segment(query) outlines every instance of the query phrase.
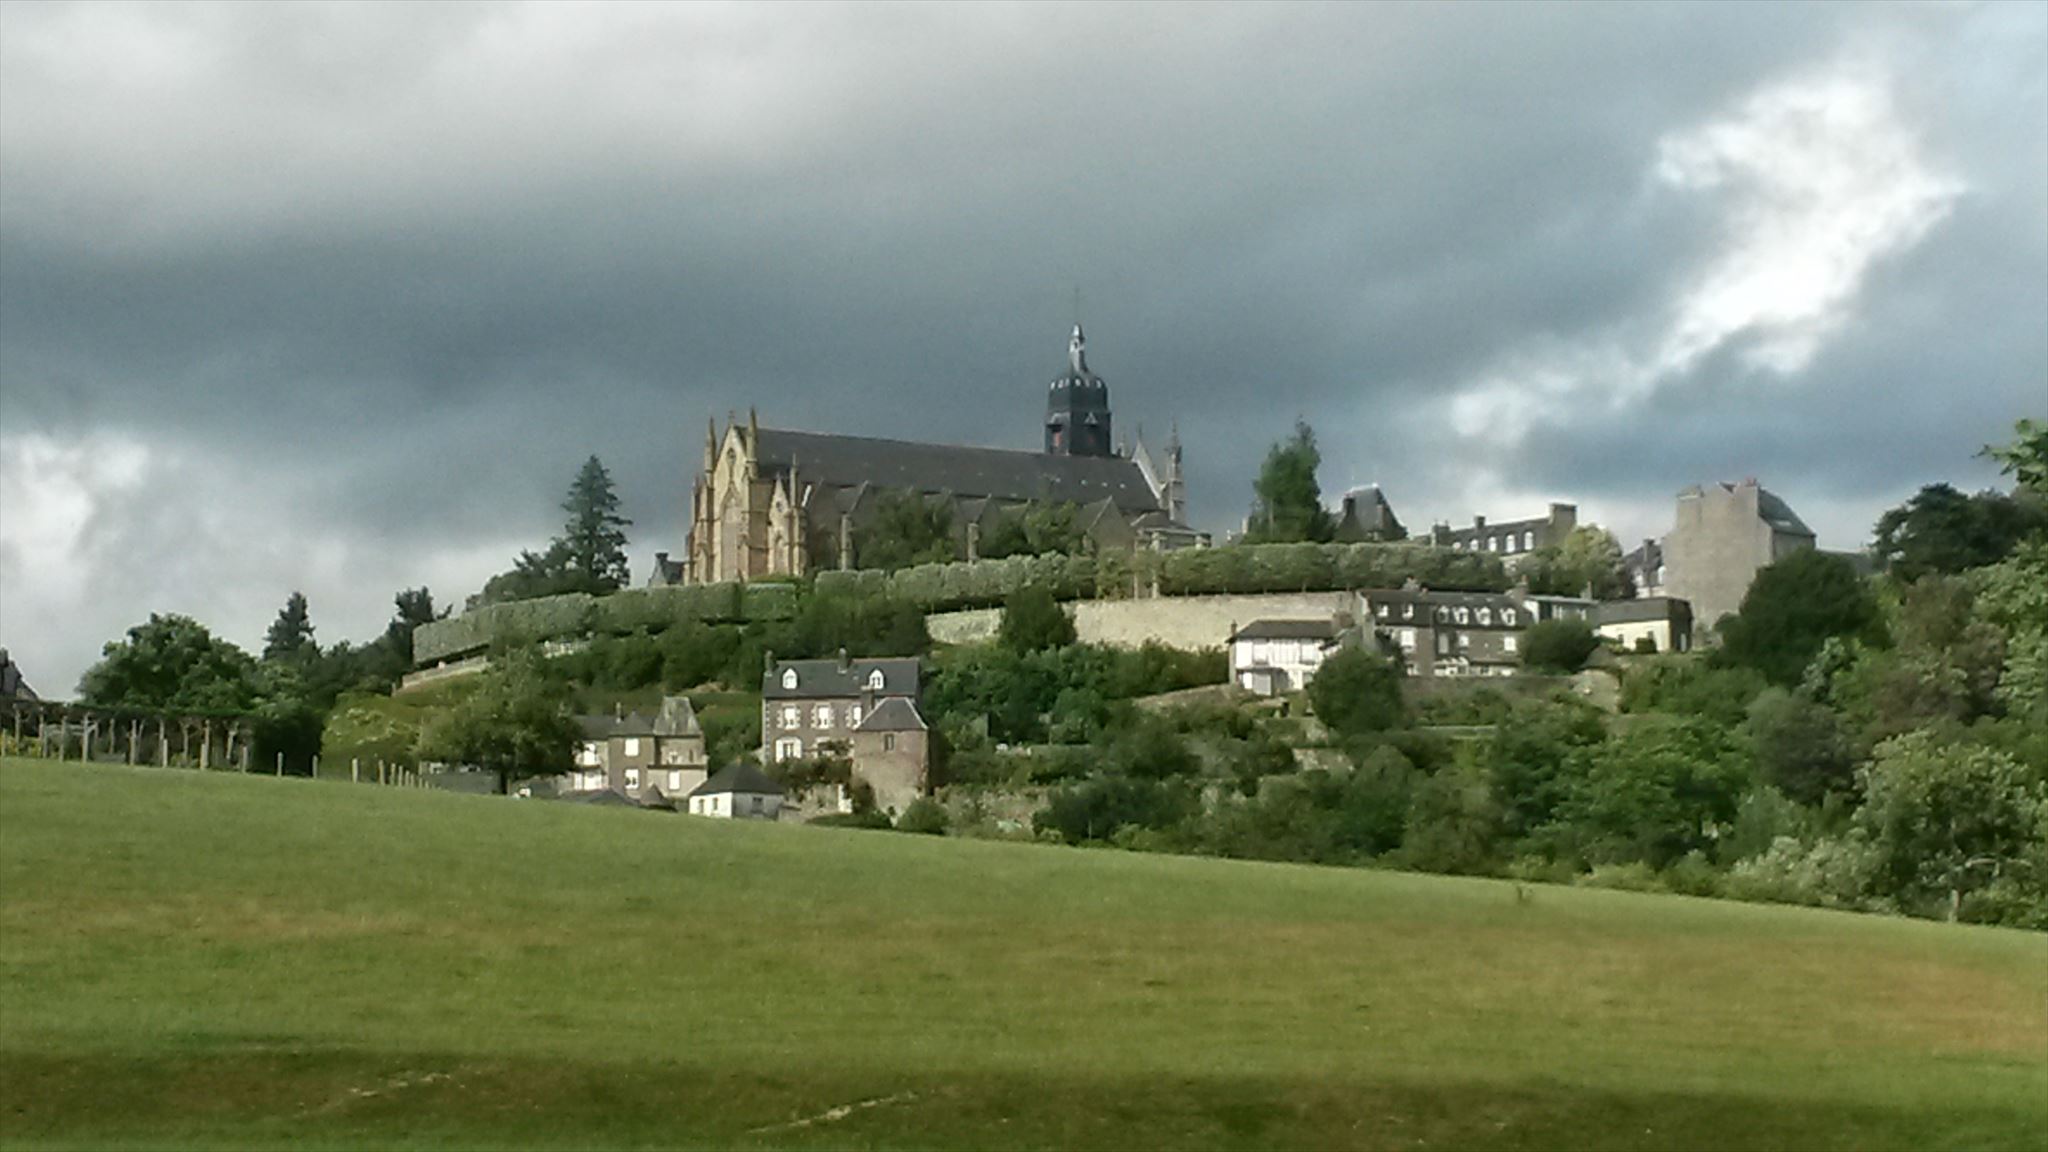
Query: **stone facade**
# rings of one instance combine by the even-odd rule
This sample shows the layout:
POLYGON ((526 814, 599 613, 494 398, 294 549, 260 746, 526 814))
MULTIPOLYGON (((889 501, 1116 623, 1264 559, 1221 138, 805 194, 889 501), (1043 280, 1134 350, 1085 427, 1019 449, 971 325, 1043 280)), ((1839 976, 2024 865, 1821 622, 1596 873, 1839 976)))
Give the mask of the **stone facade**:
POLYGON ((852 735, 852 774, 873 789, 877 808, 898 816, 928 790, 930 757, 929 729, 912 701, 894 697, 879 704, 864 720, 852 735))
POLYGON ((575 753, 567 790, 573 792, 612 790, 642 801, 665 798, 671 801, 687 795, 706 779, 707 759, 705 738, 687 697, 666 697, 657 715, 649 717, 637 712, 577 718, 584 736, 575 753))
POLYGON ((677 562, 660 553, 649 583, 741 580, 857 567, 860 539, 886 495, 907 495, 949 508, 957 556, 975 558, 978 539, 1001 519, 1035 504, 1072 504, 1090 544, 1099 549, 1140 547, 1161 549, 1206 545, 1208 537, 1187 525, 1182 451, 1176 434, 1157 455, 1139 440, 1128 454, 1111 449, 1107 386, 1085 366, 1078 327, 1070 351, 1072 366, 1049 389, 1044 452, 984 448, 763 428, 755 415, 708 427, 700 471, 693 487, 687 558, 677 562))
POLYGON ((1754 479, 1687 488, 1679 494, 1675 525, 1662 544, 1664 594, 1689 602, 1696 627, 1710 630, 1722 616, 1736 612, 1758 570, 1794 552, 1815 547, 1815 535, 1781 498, 1762 488, 1754 479))
POLYGON ((1541 548, 1559 546, 1577 526, 1576 505, 1552 503, 1545 517, 1492 523, 1482 516, 1475 517, 1471 527, 1456 529, 1441 523, 1432 528, 1430 542, 1438 546, 1467 551, 1481 551, 1500 555, 1510 571, 1529 553, 1541 548))

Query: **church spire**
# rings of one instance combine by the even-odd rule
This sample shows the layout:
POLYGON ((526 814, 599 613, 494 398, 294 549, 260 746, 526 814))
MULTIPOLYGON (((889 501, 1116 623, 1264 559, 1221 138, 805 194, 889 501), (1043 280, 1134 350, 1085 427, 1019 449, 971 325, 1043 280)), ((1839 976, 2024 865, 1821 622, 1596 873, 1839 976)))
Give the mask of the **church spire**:
POLYGON ((1081 325, 1077 320, 1070 338, 1069 356, 1072 373, 1085 379, 1089 374, 1085 358, 1085 336, 1081 325))

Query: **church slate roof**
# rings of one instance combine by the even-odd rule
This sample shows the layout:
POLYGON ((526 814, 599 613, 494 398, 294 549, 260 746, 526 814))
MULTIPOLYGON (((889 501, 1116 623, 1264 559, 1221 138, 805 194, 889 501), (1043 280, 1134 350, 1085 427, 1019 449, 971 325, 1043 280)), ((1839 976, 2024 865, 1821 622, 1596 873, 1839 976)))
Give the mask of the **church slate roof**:
POLYGON ((796 471, 799 481, 847 488, 866 483, 879 487, 1015 501, 1043 500, 1088 505, 1108 498, 1123 512, 1157 511, 1160 502, 1134 460, 1117 457, 1059 456, 1037 452, 936 444, 765 428, 760 428, 755 443, 756 459, 764 475, 796 471))

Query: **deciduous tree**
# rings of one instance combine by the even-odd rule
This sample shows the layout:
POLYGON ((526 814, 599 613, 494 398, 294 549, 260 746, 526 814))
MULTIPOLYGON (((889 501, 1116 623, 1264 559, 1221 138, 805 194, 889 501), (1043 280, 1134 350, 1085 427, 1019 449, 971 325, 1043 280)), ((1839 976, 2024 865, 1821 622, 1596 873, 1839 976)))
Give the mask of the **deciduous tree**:
POLYGON ((1355 645, 1345 645, 1325 660, 1310 681, 1306 692, 1315 715, 1333 731, 1348 737, 1391 729, 1400 723, 1405 713, 1401 692, 1401 670, 1396 664, 1355 645))
POLYGON ((1773 683, 1788 687, 1798 684, 1806 668, 1825 640, 1832 636, 1878 638, 1882 633, 1877 605, 1866 582, 1844 558, 1806 548, 1759 570, 1737 613, 1722 624, 1724 644, 1717 655, 1724 663, 1756 669, 1773 683))

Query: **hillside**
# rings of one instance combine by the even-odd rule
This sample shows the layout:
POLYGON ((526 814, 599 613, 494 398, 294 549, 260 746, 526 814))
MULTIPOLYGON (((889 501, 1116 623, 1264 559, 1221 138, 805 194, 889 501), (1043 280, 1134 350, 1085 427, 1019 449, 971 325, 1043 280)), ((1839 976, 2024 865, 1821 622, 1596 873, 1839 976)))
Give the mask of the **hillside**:
POLYGON ((293 780, 6 761, 0 772, 0 1137, 5 1146, 460 1146, 2048 1148, 2048 936, 1786 908, 1495 882, 696 820, 658 814, 293 780))

